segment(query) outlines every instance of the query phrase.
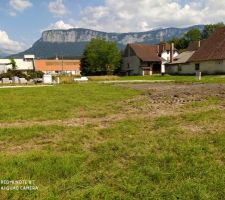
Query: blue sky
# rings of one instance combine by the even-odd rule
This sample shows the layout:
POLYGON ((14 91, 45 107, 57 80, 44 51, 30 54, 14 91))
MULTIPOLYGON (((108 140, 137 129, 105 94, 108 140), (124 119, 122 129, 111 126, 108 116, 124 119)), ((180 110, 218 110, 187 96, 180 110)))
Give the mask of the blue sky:
POLYGON ((24 46, 30 46, 35 41, 40 38, 42 30, 46 29, 52 24, 59 20, 70 21, 71 19, 75 20, 79 20, 81 10, 88 6, 99 5, 104 2, 101 0, 87 1, 89 0, 72 0, 64 1, 65 7, 71 9, 68 9, 69 14, 61 15, 57 16, 57 15, 49 11, 48 4, 52 1, 40 0, 31 0, 32 6, 25 9, 21 11, 19 10, 12 9, 9 3, 9 0, 0 0, 0 30, 7 32, 8 36, 14 40, 21 42, 19 43, 24 43, 24 46), (9 13, 15 11, 15 13, 9 13))
POLYGON ((175 0, 139 0, 137 1, 129 0, 58 0, 0 0, 0 53, 15 53, 30 47, 33 43, 41 37, 41 32, 48 29, 64 29, 81 27, 86 28, 109 32, 118 32, 145 31, 160 27, 183 27, 196 24, 204 24, 225 21, 225 0, 175 0))

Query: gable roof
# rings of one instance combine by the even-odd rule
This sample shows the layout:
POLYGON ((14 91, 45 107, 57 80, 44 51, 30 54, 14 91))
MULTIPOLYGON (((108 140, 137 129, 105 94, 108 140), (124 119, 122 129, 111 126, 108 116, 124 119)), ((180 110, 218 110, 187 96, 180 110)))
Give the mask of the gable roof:
POLYGON ((225 28, 221 28, 219 29, 209 37, 194 54, 190 59, 189 61, 192 62, 204 61, 213 60, 221 60, 225 59, 225 28))
POLYGON ((151 62, 160 62, 162 61, 160 57, 158 55, 158 45, 153 45, 137 44, 128 44, 128 48, 129 47, 135 52, 136 56, 140 58, 142 61, 151 62))
POLYGON ((185 50, 188 51, 195 51, 199 49, 206 41, 207 40, 201 40, 199 41, 194 41, 190 42, 190 43, 187 49, 185 50))
MULTIPOLYGON (((165 51, 170 51, 171 49, 171 45, 168 43, 161 43, 157 46, 159 46, 159 52, 160 54, 165 51)), ((174 50, 176 50, 175 47, 174 50)))
POLYGON ((176 64, 183 64, 188 62, 191 57, 192 57, 195 52, 196 51, 186 51, 184 52, 183 52, 176 57, 174 59, 172 63, 168 62, 167 64, 171 65, 176 64))

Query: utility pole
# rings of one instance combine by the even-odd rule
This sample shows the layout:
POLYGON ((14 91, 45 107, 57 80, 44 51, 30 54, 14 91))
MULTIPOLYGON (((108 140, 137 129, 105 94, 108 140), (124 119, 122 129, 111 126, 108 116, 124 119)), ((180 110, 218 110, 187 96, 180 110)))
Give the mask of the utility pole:
POLYGON ((62 74, 64 70, 64 69, 63 56, 62 54, 62 74))

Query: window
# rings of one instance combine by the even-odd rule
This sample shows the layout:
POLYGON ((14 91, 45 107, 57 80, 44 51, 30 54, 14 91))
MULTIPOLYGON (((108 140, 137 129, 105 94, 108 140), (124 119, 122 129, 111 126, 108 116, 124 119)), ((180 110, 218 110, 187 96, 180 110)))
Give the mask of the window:
POLYGON ((216 64, 220 65, 223 64, 223 60, 218 60, 220 61, 216 61, 216 64))
POLYGON ((178 65, 178 72, 181 72, 182 70, 182 66, 180 65, 178 65))
POLYGON ((195 70, 198 71, 200 70, 200 64, 198 63, 196 64, 195 65, 195 70))

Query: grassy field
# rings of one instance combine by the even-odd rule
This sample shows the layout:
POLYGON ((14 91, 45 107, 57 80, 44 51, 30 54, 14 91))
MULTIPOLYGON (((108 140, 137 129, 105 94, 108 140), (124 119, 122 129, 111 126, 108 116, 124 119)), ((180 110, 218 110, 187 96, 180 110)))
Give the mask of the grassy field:
MULTIPOLYGON (((25 200, 36 199, 47 200, 76 199, 124 199, 128 200, 145 199, 180 199, 213 200, 224 199, 225 193, 225 114, 224 110, 225 100, 218 97, 206 99, 200 102, 192 102, 176 106, 162 105, 150 105, 148 93, 116 86, 93 83, 86 84, 62 85, 46 88, 30 88, 4 89, 0 90, 0 180, 34 180, 38 187, 38 191, 0 191, 0 199, 21 199, 25 200)), ((219 78, 213 81, 224 82, 219 78)), ((211 82, 211 78, 207 78, 207 82, 211 82)))
POLYGON ((101 85, 95 84, 93 83, 91 84, 63 85, 55 87, 39 88, 29 88, 7 89, 2 89, 0 92, 1 97, 0 104, 1 115, 0 116, 0 122, 6 121, 25 120, 29 119, 36 120, 58 119, 62 119, 74 117, 80 117, 81 115, 87 117, 93 116, 97 117, 99 116, 103 116, 109 113, 117 112, 120 106, 116 102, 123 99, 127 99, 137 94, 137 92, 111 86, 101 85))
POLYGON ((178 83, 187 82, 194 82, 211 83, 225 83, 225 76, 218 75, 210 76, 202 76, 202 80, 200 81, 197 80, 195 76, 173 76, 167 75, 163 76, 159 75, 155 75, 153 76, 129 76, 121 77, 118 79, 123 80, 172 80, 178 83))
POLYGON ((169 80, 174 81, 178 83, 182 83, 186 82, 188 83, 192 82, 207 83, 225 83, 225 75, 220 75, 202 76, 202 81, 198 81, 195 76, 175 76, 167 75, 163 76, 159 75, 155 75, 151 76, 120 76, 122 77, 116 76, 104 76, 90 77, 88 78, 92 81, 130 81, 134 80, 153 81, 159 80, 163 81, 164 80, 168 81, 169 80))

